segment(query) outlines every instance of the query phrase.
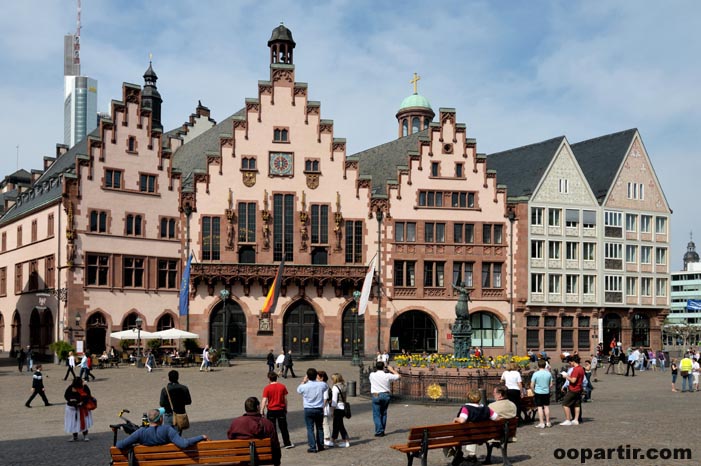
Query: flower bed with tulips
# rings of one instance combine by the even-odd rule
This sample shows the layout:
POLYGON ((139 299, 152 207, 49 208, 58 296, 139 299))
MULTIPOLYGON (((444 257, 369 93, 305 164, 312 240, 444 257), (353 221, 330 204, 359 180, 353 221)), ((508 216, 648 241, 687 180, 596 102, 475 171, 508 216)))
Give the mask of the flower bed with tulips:
POLYGON ((529 368, 529 360, 528 356, 518 356, 502 355, 495 357, 479 357, 455 358, 453 354, 418 354, 398 355, 393 358, 393 364, 401 368, 403 367, 414 368, 444 368, 449 369, 453 368, 466 369, 505 369, 508 363, 514 363, 523 369, 529 368))

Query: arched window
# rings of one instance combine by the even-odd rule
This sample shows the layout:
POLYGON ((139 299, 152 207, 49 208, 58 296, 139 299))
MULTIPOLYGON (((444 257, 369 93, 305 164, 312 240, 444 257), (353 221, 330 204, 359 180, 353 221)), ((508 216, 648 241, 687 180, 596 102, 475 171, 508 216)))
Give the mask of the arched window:
POLYGON ((173 317, 169 314, 165 314, 158 320, 157 325, 157 331, 161 331, 170 329, 175 327, 173 317))
POLYGON ((420 131, 421 130, 420 125, 420 121, 419 117, 413 117, 412 120, 412 134, 414 134, 420 131))
POLYGON ((429 127, 431 120, 429 117, 425 117, 424 120, 424 129, 427 129, 429 127))
MULTIPOLYGON (((122 324, 122 330, 127 330, 135 328, 137 328, 136 321, 137 317, 138 319, 138 314, 134 312, 132 312, 125 317, 122 324)), ((145 324, 142 324, 142 330, 144 325, 145 324)))
POLYGON ((472 345, 483 347, 504 347, 504 329, 500 320, 493 314, 486 312, 476 312, 471 314, 472 336, 472 345))
POLYGON ((632 347, 648 347, 650 344, 650 320, 648 316, 638 313, 633 316, 632 321, 632 347))
POLYGON ((402 136, 407 136, 408 134, 408 122, 405 118, 402 122, 402 136))

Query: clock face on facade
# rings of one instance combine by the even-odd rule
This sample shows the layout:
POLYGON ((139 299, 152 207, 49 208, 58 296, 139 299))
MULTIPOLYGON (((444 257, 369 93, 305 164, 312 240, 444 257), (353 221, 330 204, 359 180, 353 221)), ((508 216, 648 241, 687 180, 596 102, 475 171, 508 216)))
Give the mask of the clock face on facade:
POLYGON ((293 173, 293 158, 292 154, 288 153, 270 153, 270 174, 274 176, 291 176, 293 173))

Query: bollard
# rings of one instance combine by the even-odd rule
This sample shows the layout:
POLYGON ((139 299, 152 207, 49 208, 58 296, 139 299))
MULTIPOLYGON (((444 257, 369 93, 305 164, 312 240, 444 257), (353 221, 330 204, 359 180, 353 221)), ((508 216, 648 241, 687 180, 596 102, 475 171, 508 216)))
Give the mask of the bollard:
POLYGON ((485 388, 479 388, 480 398, 480 402, 483 406, 487 406, 488 402, 487 401, 487 393, 485 388))
POLYGON ((348 395, 352 397, 356 397, 357 396, 356 385, 356 381, 348 381, 348 395))

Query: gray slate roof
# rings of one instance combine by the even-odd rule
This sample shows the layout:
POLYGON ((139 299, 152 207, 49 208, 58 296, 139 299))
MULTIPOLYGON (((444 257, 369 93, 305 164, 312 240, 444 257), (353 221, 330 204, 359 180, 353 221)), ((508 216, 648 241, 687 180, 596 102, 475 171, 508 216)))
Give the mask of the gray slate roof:
POLYGON ((359 171, 360 178, 370 178, 372 183, 373 197, 380 195, 387 195, 387 182, 398 181, 398 175, 397 170, 399 166, 409 166, 409 157, 408 153, 411 151, 416 152, 419 150, 419 139, 422 137, 428 137, 428 128, 417 133, 395 140, 386 143, 349 156, 348 160, 358 159, 359 171))
POLYGON ((232 136, 233 126, 233 120, 237 117, 245 116, 246 112, 245 107, 234 114, 226 118, 219 123, 182 146, 177 149, 173 155, 173 168, 179 170, 183 175, 183 191, 190 191, 193 187, 193 177, 189 175, 195 171, 206 172, 207 166, 207 153, 214 153, 219 154, 220 148, 220 136, 232 136))
POLYGON ((600 202, 605 198, 624 159, 638 129, 635 128, 587 140, 571 145, 572 150, 594 194, 600 202))
MULTIPOLYGON (((80 154, 87 155, 87 137, 81 141, 55 160, 34 184, 31 188, 25 191, 18 196, 15 204, 4 214, 0 220, 0 225, 4 225, 25 214, 56 201, 60 199, 62 192, 61 183, 59 179, 63 173, 75 173, 75 157, 80 154)), ((99 127, 89 134, 95 138, 99 137, 99 127)))
POLYGON ((497 183, 507 185, 507 193, 509 198, 520 197, 530 197, 539 183, 561 144, 565 139, 564 135, 549 140, 509 150, 487 155, 487 169, 496 170, 497 183))

